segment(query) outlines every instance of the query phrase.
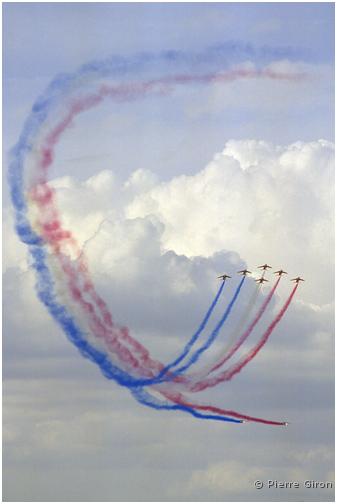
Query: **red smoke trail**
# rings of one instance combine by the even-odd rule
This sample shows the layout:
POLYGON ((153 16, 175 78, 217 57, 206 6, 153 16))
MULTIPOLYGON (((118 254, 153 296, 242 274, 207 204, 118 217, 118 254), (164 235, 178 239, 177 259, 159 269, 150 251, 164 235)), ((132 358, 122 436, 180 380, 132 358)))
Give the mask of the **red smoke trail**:
POLYGON ((240 360, 230 368, 219 375, 215 377, 212 383, 208 383, 208 385, 202 386, 193 387, 192 390, 197 391, 204 390, 208 386, 213 386, 223 381, 228 381, 253 359, 259 351, 265 344, 276 326, 280 321, 284 315, 288 308, 293 298, 298 287, 298 284, 296 284, 287 300, 275 318, 269 326, 256 345, 247 355, 247 356, 240 360))
POLYGON ((163 366, 149 358, 149 352, 138 342, 129 336, 128 328, 118 328, 114 326, 110 313, 105 303, 96 292, 92 283, 84 257, 80 254, 80 250, 75 240, 70 232, 62 229, 56 208, 53 205, 54 195, 54 191, 45 184, 39 184, 39 196, 35 197, 33 190, 32 197, 36 202, 41 201, 40 209, 42 213, 43 222, 39 222, 42 228, 41 233, 46 242, 51 246, 53 253, 58 260, 66 276, 69 289, 73 299, 77 303, 82 307, 91 320, 90 327, 98 337, 104 338, 111 350, 114 349, 117 354, 123 361, 135 368, 139 367, 139 362, 126 347, 125 349, 118 340, 123 339, 127 342, 133 344, 134 348, 140 356, 141 360, 146 364, 146 369, 142 371, 148 376, 152 377, 152 373, 149 370, 149 365, 159 373, 163 366), (62 251, 62 246, 70 248, 79 259, 75 263, 70 261, 62 251), (97 315, 94 307, 90 302, 86 301, 84 296, 86 293, 91 295, 96 309, 100 314, 102 319, 97 315), (84 285, 83 290, 79 284, 82 278, 84 285), (46 190, 42 190, 45 186, 46 190), (49 208, 45 207, 49 204, 49 208))
MULTIPOLYGON (((39 223, 43 237, 52 248, 54 253, 59 260, 64 271, 68 275, 69 285, 74 300, 80 303, 86 312, 92 316, 95 330, 101 336, 105 337, 110 346, 120 338, 132 346, 139 356, 141 360, 148 368, 149 364, 159 372, 163 366, 149 358, 149 351, 130 336, 127 328, 117 329, 115 328, 107 305, 97 293, 89 276, 88 268, 77 244, 70 231, 62 229, 60 221, 54 200, 54 191, 48 185, 46 181, 47 170, 53 161, 55 146, 62 134, 71 124, 76 115, 95 106, 103 100, 104 93, 87 96, 74 102, 64 119, 48 134, 41 152, 41 157, 39 165, 40 171, 39 183, 31 190, 31 197, 36 203, 40 211, 40 218, 39 223), (115 329, 115 334, 107 333, 103 326, 99 321, 91 304, 84 301, 79 289, 74 287, 82 275, 84 279, 85 292, 90 295, 109 331, 115 329), (64 265, 64 255, 61 250, 61 242, 70 248, 78 258, 78 268, 76 273, 70 264, 64 265)), ((127 357, 130 364, 132 360, 131 354, 119 344, 115 351, 121 356, 127 357)), ((133 358, 133 362, 138 368, 138 361, 133 358)))
MULTIPOLYGON (((265 78, 282 80, 297 81, 305 77, 305 73, 293 73, 273 71, 267 68, 262 70, 248 69, 235 69, 222 72, 197 75, 184 74, 169 76, 142 82, 135 82, 119 84, 111 86, 102 84, 97 92, 74 100, 70 106, 70 110, 61 122, 53 130, 47 137, 45 141, 46 146, 41 150, 42 160, 41 164, 42 172, 45 175, 47 169, 53 160, 52 146, 55 145, 61 135, 71 124, 74 117, 87 110, 96 106, 100 103, 107 97, 113 98, 114 100, 129 101, 146 95, 147 93, 155 91, 161 94, 166 94, 172 90, 172 85, 220 83, 233 81, 238 79, 265 78)), ((45 181, 44 177, 41 182, 45 181)))
POLYGON ((241 371, 241 369, 251 361, 259 351, 265 344, 276 326, 281 320, 290 305, 293 298, 298 287, 298 282, 294 287, 290 295, 280 311, 265 332, 257 344, 248 354, 244 359, 240 361, 230 369, 228 371, 228 375, 227 380, 231 379, 234 375, 241 371))
MULTIPOLYGON (((129 335, 127 328, 115 328, 111 316, 105 303, 99 296, 95 290, 89 275, 89 271, 77 244, 70 231, 63 229, 55 206, 53 190, 48 186, 46 179, 48 169, 53 161, 55 146, 66 129, 71 125, 74 118, 80 113, 101 103, 106 96, 119 100, 130 100, 146 94, 151 91, 166 93, 170 91, 173 84, 198 83, 232 80, 236 78, 247 78, 266 77, 260 72, 240 71, 221 74, 209 74, 205 76, 178 76, 150 81, 146 83, 115 86, 101 86, 99 92, 73 101, 67 114, 57 125, 46 138, 43 147, 40 152, 39 173, 39 184, 34 187, 31 194, 40 211, 40 218, 38 223, 41 227, 43 237, 51 247, 67 277, 72 297, 85 311, 91 320, 91 327, 96 335, 105 338, 123 362, 140 371, 147 376, 153 376, 153 368, 162 369, 162 364, 156 362, 151 359, 147 350, 129 335), (63 251, 66 248, 72 249, 77 257, 76 268, 66 257, 63 251), (145 368, 141 366, 133 354, 128 351, 119 340, 121 336, 123 341, 129 344, 136 352, 145 368), (93 301, 94 305, 84 299, 85 294, 90 296, 93 301), (79 286, 82 279, 84 295, 79 286), (96 313, 97 309, 100 317, 96 313)), ((218 412, 225 411, 211 406, 201 405, 200 409, 218 412)), ((289 79, 293 80, 295 75, 289 75, 289 79)), ((246 416, 246 419, 254 418, 246 416)), ((282 78, 286 78, 283 74, 282 78)))
MULTIPOLYGON (((134 99, 156 89, 160 92, 165 92, 171 89, 166 86, 190 83, 204 83, 261 76, 261 72, 249 70, 236 70, 218 74, 214 73, 194 76, 186 75, 169 76, 163 79, 155 79, 141 83, 124 84, 112 86, 102 85, 98 92, 77 99, 73 101, 66 115, 46 137, 40 153, 41 157, 39 165, 39 184, 33 189, 32 198, 43 207, 44 219, 47 213, 47 222, 40 221, 43 236, 49 244, 53 246, 55 252, 60 257, 61 252, 60 243, 66 241, 67 246, 73 248, 77 256, 81 255, 71 232, 63 230, 51 195, 52 191, 47 185, 46 178, 49 167, 53 162, 55 146, 66 129, 70 127, 75 117, 81 113, 101 103, 105 97, 126 100, 134 99), (42 200, 34 193, 34 189, 44 195, 42 200), (50 212, 46 211, 48 206, 50 212), (50 197, 45 197, 46 193, 50 197)), ((81 257, 77 273, 85 278, 85 290, 91 297, 105 323, 110 329, 114 327, 110 313, 105 303, 96 292, 90 279, 87 266, 81 257)), ((124 327, 123 338, 136 352, 144 364, 148 366, 150 360, 148 351, 138 342, 129 335, 128 330, 124 327)), ((84 305, 81 297, 77 293, 77 298, 85 308, 87 312, 93 312, 88 304, 84 305)), ((158 368, 159 363, 152 361, 151 364, 158 368)), ((95 326, 102 332, 95 319, 95 326)), ((71 281, 73 286, 75 280, 74 276, 71 281)), ((288 75, 291 80, 293 75, 288 75)))
POLYGON ((211 372, 217 369, 230 359, 233 355, 240 347, 249 336, 264 313, 270 302, 275 292, 280 281, 281 277, 279 277, 275 283, 272 289, 266 298, 256 316, 248 328, 242 335, 237 342, 229 351, 211 370, 211 372))
MULTIPOLYGON (((91 317, 91 321, 90 326, 96 336, 101 337, 107 342, 108 348, 112 347, 125 364, 130 365, 134 369, 139 367, 138 363, 128 351, 113 337, 107 332, 105 327, 101 325, 94 312, 91 304, 85 301, 80 290, 76 286, 76 277, 71 263, 65 256, 60 253, 60 247, 59 242, 65 240, 71 240, 71 245, 76 246, 76 243, 67 233, 65 238, 58 235, 53 241, 53 234, 56 230, 59 231, 59 226, 52 226, 45 228, 44 237, 48 239, 48 243, 53 247, 55 255, 59 260, 68 279, 68 283, 73 299, 79 303, 91 317)), ((233 417, 271 425, 284 425, 284 422, 279 422, 271 421, 246 415, 230 410, 226 410, 208 405, 203 405, 195 404, 195 409, 214 412, 220 414, 233 416, 233 417)), ((193 407, 180 393, 179 396, 170 394, 169 396, 161 390, 160 387, 153 387, 157 388, 159 393, 165 397, 179 404, 187 406, 193 407)), ((141 368, 143 375, 152 377, 153 373, 147 368, 141 368)), ((49 191, 47 200, 52 201, 53 197, 53 193, 49 191)), ((53 213, 53 218, 56 216, 53 213)))
MULTIPOLYGON (((103 337, 109 348, 113 347, 113 349, 122 359, 124 363, 129 365, 135 369, 138 367, 138 363, 128 351, 119 344, 115 339, 111 340, 105 328, 98 321, 89 303, 85 302, 79 290, 74 287, 75 278, 72 269, 67 266, 62 259, 63 256, 55 252, 64 265, 64 270, 68 277, 69 285, 71 291, 74 299, 76 300, 89 311, 93 321, 90 325, 96 336, 103 337)), ((226 410, 208 405, 202 405, 189 403, 180 393, 179 396, 170 394, 169 396, 160 390, 157 390, 165 397, 179 404, 183 405, 204 411, 208 411, 219 414, 232 416, 238 418, 250 421, 272 425, 284 425, 284 422, 277 422, 246 415, 230 410, 226 410)), ((153 373, 148 369, 142 369, 143 374, 152 377, 153 373)))
POLYGON ((207 411, 214 413, 241 419, 249 421, 271 425, 277 425, 281 426, 283 425, 287 425, 287 422, 274 421, 248 415, 242 414, 232 410, 227 410, 217 407, 209 405, 204 405, 197 403, 192 403, 185 399, 183 395, 179 393, 171 393, 161 392, 166 398, 178 404, 196 409, 196 410, 207 411))

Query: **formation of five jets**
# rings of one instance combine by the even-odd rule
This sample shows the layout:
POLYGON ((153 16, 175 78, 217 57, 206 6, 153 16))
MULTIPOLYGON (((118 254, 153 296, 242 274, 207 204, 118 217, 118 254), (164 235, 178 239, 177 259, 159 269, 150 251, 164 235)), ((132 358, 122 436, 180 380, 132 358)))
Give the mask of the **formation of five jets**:
MULTIPOLYGON (((265 264, 263 265, 258 266, 259 269, 263 270, 263 273, 261 278, 255 280, 255 282, 262 284, 269 281, 265 277, 264 279, 264 274, 267 270, 272 268, 273 267, 267 264, 265 264)), ((246 269, 244 269, 237 272, 237 273, 243 275, 241 276, 246 276, 247 274, 251 274, 252 272, 246 269)), ((284 274, 288 274, 285 270, 281 269, 273 273, 281 277, 284 274)), ((224 280, 222 281, 226 281, 227 278, 231 278, 232 277, 226 274, 222 275, 218 276, 218 278, 224 280)), ((305 281, 299 276, 290 280, 293 281, 298 284, 301 281, 305 281)))

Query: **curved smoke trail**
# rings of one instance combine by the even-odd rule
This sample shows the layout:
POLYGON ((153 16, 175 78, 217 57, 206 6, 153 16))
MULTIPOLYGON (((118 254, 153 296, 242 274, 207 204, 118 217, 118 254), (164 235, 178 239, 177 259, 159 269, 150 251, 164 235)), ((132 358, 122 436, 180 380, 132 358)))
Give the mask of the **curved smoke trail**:
POLYGON ((274 421, 248 415, 243 414, 239 414, 232 410, 225 410, 216 406, 206 405, 197 404, 189 402, 185 397, 178 393, 179 394, 167 394, 166 396, 173 401, 178 404, 183 404, 188 407, 196 408, 201 411, 208 411, 212 413, 221 414, 226 414, 231 416, 235 418, 239 418, 244 421, 247 421, 271 425, 287 425, 287 422, 283 421, 274 421))
MULTIPOLYGON (((189 413, 193 416, 197 418, 203 419, 223 421, 237 423, 243 423, 243 419, 239 419, 226 417, 220 414, 215 415, 199 413, 195 408, 184 403, 176 403, 174 404, 162 401, 160 401, 141 388, 139 389, 131 389, 132 395, 136 398, 138 402, 142 404, 150 407, 157 410, 180 410, 189 413)), ((203 408, 202 406, 198 406, 199 409, 203 408)))
MULTIPOLYGON (((154 409, 180 409, 179 406, 183 406, 185 408, 191 408, 195 410, 206 411, 218 415, 229 415, 229 416, 239 420, 239 423, 246 421, 265 424, 282 426, 287 425, 287 422, 283 422, 268 420, 257 417, 247 415, 238 413, 232 410, 225 410, 221 408, 213 406, 193 403, 189 402, 182 394, 169 392, 170 393, 165 393, 166 398, 175 403, 172 408, 172 404, 167 406, 167 403, 160 402, 159 407, 154 409)), ((138 401, 140 397, 141 397, 150 402, 158 401, 153 396, 149 396, 143 389, 132 389, 131 391, 138 401)), ((212 416, 210 419, 217 419, 212 416)), ((153 407, 152 405, 148 404, 148 406, 153 407)), ((219 420, 224 418, 222 416, 219 420)))
MULTIPOLYGON (((118 68, 106 61, 103 65, 96 64, 82 67, 77 73, 58 75, 35 103, 24 125, 18 142, 11 152, 12 157, 9 167, 8 177, 13 205, 15 210, 16 229, 19 236, 29 247, 37 277, 36 284, 37 294, 52 316, 83 355, 97 364, 105 376, 131 389, 144 382, 151 383, 151 379, 165 367, 151 358, 148 350, 130 335, 127 328, 116 326, 105 303, 95 290, 85 260, 81 257, 74 266, 71 256, 80 257, 80 251, 71 232, 62 228, 55 202, 54 191, 48 186, 47 175, 54 158, 54 148, 66 129, 70 127, 78 114, 100 104, 105 98, 111 98, 119 102, 136 100, 150 94, 165 95, 171 92, 176 86, 231 82, 236 79, 260 78, 298 80, 302 75, 273 72, 267 68, 258 70, 244 69, 233 69, 219 73, 211 72, 198 75, 184 74, 171 75, 142 82, 132 82, 110 85, 102 84, 85 96, 81 93, 73 97, 84 85, 90 85, 95 79, 118 73, 118 68), (68 308, 57 301, 54 285, 46 259, 47 246, 64 277, 64 285, 76 307, 80 308, 97 340, 105 343, 108 353, 101 351, 88 342, 88 336, 74 320, 68 308), (35 158, 35 168, 28 193, 25 189, 24 170, 27 154, 35 158), (58 118, 62 102, 68 111, 52 129, 53 111, 58 118), (122 365, 131 370, 133 374, 112 363, 110 356, 111 351, 122 365), (39 214, 32 224, 32 208, 39 214)), ((157 384, 159 393, 162 386, 157 384)), ((119 68, 122 74, 126 70, 119 68)), ((212 408, 203 405, 203 409, 212 408)), ((224 417, 225 421, 233 421, 224 417)))
POLYGON ((31 247, 30 251, 34 260, 32 265, 38 274, 38 280, 36 286, 38 297, 46 307, 51 315, 55 318, 66 334, 71 342, 78 348, 82 355, 97 364, 105 377, 117 381, 120 385, 128 387, 139 402, 157 409, 169 409, 181 410, 189 413, 198 418, 205 419, 226 421, 240 423, 240 420, 229 418, 217 412, 219 415, 203 415, 194 410, 193 407, 182 404, 176 405, 170 405, 159 401, 140 388, 136 389, 130 387, 130 378, 132 382, 132 379, 127 373, 113 364, 111 362, 106 354, 96 349, 89 344, 80 328, 67 312, 66 308, 61 305, 56 301, 54 293, 54 286, 48 268, 45 263, 46 255, 41 247, 31 247))
MULTIPOLYGON (((103 374, 106 378, 116 380, 120 385, 128 387, 134 396, 141 404, 145 404, 155 409, 174 410, 180 410, 192 414, 195 418, 214 420, 218 420, 241 423, 240 420, 245 420, 249 419, 254 422, 283 425, 284 423, 270 421, 254 417, 250 417, 233 411, 229 411, 218 408, 214 410, 206 405, 192 404, 185 404, 183 397, 181 393, 175 405, 162 402, 155 398, 139 387, 131 387, 132 376, 111 363, 107 355, 90 345, 82 331, 73 319, 68 314, 66 308, 61 305, 56 301, 54 291, 54 285, 45 262, 47 256, 41 247, 31 247, 30 251, 34 260, 32 266, 38 274, 38 280, 36 287, 38 296, 49 312, 57 321, 67 335, 70 341, 78 348, 82 355, 97 364, 103 374), (204 415, 195 410, 199 409, 216 413, 216 415, 204 415), (227 414, 237 419, 230 418, 226 416, 227 414)), ((170 399, 174 400, 172 394, 170 395, 164 392, 163 395, 170 399)))
MULTIPOLYGON (((99 104, 104 98, 109 97, 129 99, 135 95, 142 95, 159 83, 166 82, 168 79, 158 79, 137 85, 132 84, 117 86, 101 86, 98 92, 79 98, 72 102, 65 116, 48 134, 41 149, 40 169, 42 182, 35 186, 31 196, 39 208, 42 219, 46 214, 50 217, 50 222, 41 222, 44 238, 49 244, 54 246, 54 254, 62 261, 59 244, 63 240, 71 240, 74 246, 74 241, 70 233, 61 229, 60 221, 54 207, 47 212, 45 207, 53 203, 52 193, 44 181, 44 174, 53 161, 53 149, 66 129, 70 127, 75 116, 99 104)), ((126 329, 118 334, 125 341, 133 346, 133 350, 140 355, 141 360, 148 367, 157 365, 149 357, 148 353, 141 345, 128 335, 128 331, 126 329)), ((99 298, 88 278, 86 280, 87 290, 92 296, 105 321, 112 327, 111 319, 106 306, 101 298, 99 298)), ((218 76, 211 75, 203 76, 177 76, 169 78, 169 82, 183 83, 188 82, 207 82, 211 79, 224 79, 224 74, 218 76)), ((82 307, 94 316, 94 309, 89 303, 84 301, 79 290, 74 284, 80 272, 72 273, 71 282, 71 288, 74 300, 81 303, 82 307)), ((131 366, 136 364, 126 349, 115 345, 115 349, 118 355, 123 359, 127 358, 131 366)), ((101 337, 107 336, 104 328, 95 316, 94 325, 90 328, 99 332, 101 337)), ((116 342, 116 338, 110 336, 110 343, 116 342)), ((86 266, 83 266, 81 272, 86 271, 86 266)), ((71 275, 68 263, 68 275, 71 275)), ((78 249, 75 253, 78 257, 78 249)))

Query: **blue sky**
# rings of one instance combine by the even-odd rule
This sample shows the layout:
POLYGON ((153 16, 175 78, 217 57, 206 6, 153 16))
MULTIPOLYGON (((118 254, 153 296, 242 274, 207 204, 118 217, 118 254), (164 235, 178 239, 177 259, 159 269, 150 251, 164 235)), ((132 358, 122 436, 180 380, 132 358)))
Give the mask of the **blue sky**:
MULTIPOLYGON (((306 277, 287 316, 256 360, 232 381, 200 396, 202 400, 253 414, 291 421, 288 429, 272 429, 246 423, 243 429, 194 421, 184 415, 153 412, 135 403, 128 393, 106 379, 71 346, 36 298, 26 248, 16 237, 6 183, 4 187, 4 499, 9 500, 162 500, 213 501, 334 500, 330 491, 255 491, 253 480, 330 480, 333 476, 333 251, 334 77, 334 3, 150 3, 57 3, 4 3, 3 8, 3 136, 5 165, 33 104, 56 74, 76 71, 81 65, 115 56, 130 64, 130 71, 120 78, 138 80, 175 73, 218 72, 235 68, 271 69, 306 75, 303 80, 250 79, 203 87, 189 86, 174 89, 170 95, 125 103, 110 102, 77 118, 58 146, 51 174, 64 220, 86 248, 94 280, 118 322, 128 324, 133 334, 164 361, 174 358, 217 289, 216 276, 225 270, 233 274, 246 263, 253 270, 264 261, 306 277)), ((271 310, 270 318, 290 290, 285 280, 271 310)), ((239 312, 228 323, 228 329, 234 328, 239 312)))
MULTIPOLYGON (((241 49, 229 50, 222 66, 249 60, 252 53, 256 63, 263 60, 282 59, 278 54, 284 54, 286 59, 295 60, 318 65, 334 65, 334 47, 333 4, 326 3, 256 4, 92 4, 43 4, 4 4, 4 99, 5 127, 5 143, 13 143, 19 131, 21 121, 27 112, 29 105, 53 76, 60 72, 72 71, 84 62, 96 59, 103 59, 113 54, 124 56, 146 51, 157 53, 169 49, 199 53, 212 46, 233 45, 241 49), (13 108, 17 113, 13 119, 13 108), (300 19, 301 30, 297 28, 300 19)), ((279 119, 271 113, 256 118, 256 110, 251 111, 234 109, 227 112, 225 126, 220 122, 221 132, 211 131, 210 153, 220 144, 220 135, 239 137, 258 136, 283 143, 296 139, 308 140, 319 137, 333 139, 331 102, 332 93, 330 81, 322 90, 320 103, 314 103, 311 108, 301 106, 301 101, 281 113, 279 119)))
POLYGON ((303 51, 311 61, 332 63, 334 59, 333 39, 334 33, 333 13, 334 7, 332 3, 293 3, 205 4, 98 4, 10 4, 4 5, 4 58, 7 77, 23 76, 48 76, 62 70, 72 70, 74 66, 90 58, 103 58, 113 53, 129 55, 137 51, 156 51, 175 49, 197 51, 211 45, 231 41, 260 46, 289 48, 303 51), (301 29, 297 28, 300 19, 301 29))

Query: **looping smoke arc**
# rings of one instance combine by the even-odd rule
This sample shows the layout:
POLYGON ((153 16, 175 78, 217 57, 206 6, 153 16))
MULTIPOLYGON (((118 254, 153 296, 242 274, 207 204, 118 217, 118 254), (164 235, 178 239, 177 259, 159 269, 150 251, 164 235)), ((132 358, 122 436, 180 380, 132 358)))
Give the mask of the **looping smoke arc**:
MULTIPOLYGON (((279 284, 279 278, 245 331, 244 328, 255 308, 258 298, 258 289, 242 315, 241 322, 230 336, 227 347, 202 372, 188 373, 189 368, 195 364, 215 342, 239 299, 246 277, 242 278, 220 319, 201 346, 195 348, 202 334, 208 329, 211 317, 225 290, 226 283, 222 282, 216 295, 199 326, 177 357, 170 363, 164 364, 152 358, 149 351, 129 333, 128 328, 116 325, 107 305, 94 286, 84 252, 79 246, 73 233, 64 227, 56 202, 56 192, 48 183, 48 175, 54 159, 55 149, 65 132, 80 114, 101 104, 108 99, 117 102, 130 102, 154 95, 158 98, 171 94, 180 86, 195 86, 224 85, 235 80, 250 79, 267 79, 296 81, 304 77, 300 74, 271 71, 268 67, 257 70, 241 68, 227 69, 221 72, 174 74, 142 81, 132 80, 118 82, 121 70, 112 59, 83 66, 76 73, 57 76, 35 103, 25 123, 18 142, 12 150, 8 174, 12 202, 15 210, 16 230, 21 240, 28 246, 36 276, 36 292, 42 303, 70 340, 84 356, 94 362, 106 377, 129 389, 139 403, 158 410, 181 410, 197 418, 238 423, 250 421, 273 425, 285 425, 285 423, 253 417, 242 413, 192 401, 185 394, 204 390, 230 379, 239 372, 256 356, 286 312, 299 285, 294 287, 285 303, 252 349, 228 368, 223 367, 244 343, 264 314, 279 284)), ((133 72, 130 64, 126 75, 133 72)))

